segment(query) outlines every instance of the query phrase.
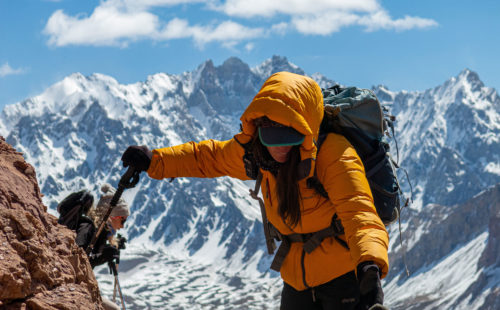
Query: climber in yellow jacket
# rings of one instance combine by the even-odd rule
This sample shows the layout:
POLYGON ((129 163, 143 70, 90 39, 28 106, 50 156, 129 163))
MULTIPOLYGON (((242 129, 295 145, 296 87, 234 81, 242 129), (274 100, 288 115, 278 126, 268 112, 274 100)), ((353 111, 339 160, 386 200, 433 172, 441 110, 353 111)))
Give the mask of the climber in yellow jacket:
POLYGON ((132 166, 141 171, 146 171, 151 178, 158 179, 181 177, 196 177, 209 178, 225 176, 248 180, 243 158, 247 149, 251 150, 262 176, 262 193, 269 222, 283 235, 310 234, 330 226, 333 217, 336 213, 344 228, 345 234, 340 237, 348 246, 349 250, 333 237, 324 238, 318 247, 309 253, 304 252, 301 242, 292 242, 290 248, 279 269, 284 283, 280 309, 366 309, 384 300, 380 280, 388 273, 388 236, 384 226, 377 214, 362 162, 353 147, 343 136, 332 133, 328 134, 319 153, 316 146, 323 114, 323 99, 320 87, 311 78, 287 72, 278 72, 269 77, 241 117, 242 131, 227 141, 210 140, 151 150, 144 146, 130 146, 122 156, 124 166, 132 166), (328 199, 307 186, 307 179, 316 175, 328 194, 328 199))

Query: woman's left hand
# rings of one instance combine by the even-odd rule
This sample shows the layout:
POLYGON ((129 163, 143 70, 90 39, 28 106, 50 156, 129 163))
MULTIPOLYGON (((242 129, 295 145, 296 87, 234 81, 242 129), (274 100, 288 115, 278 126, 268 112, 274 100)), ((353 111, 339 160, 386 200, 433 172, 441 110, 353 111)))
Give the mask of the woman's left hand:
POLYGON ((380 279, 380 269, 374 262, 368 261, 359 264, 357 268, 357 275, 360 289, 361 297, 361 302, 366 309, 368 309, 372 306, 376 304, 382 305, 384 297, 380 279))

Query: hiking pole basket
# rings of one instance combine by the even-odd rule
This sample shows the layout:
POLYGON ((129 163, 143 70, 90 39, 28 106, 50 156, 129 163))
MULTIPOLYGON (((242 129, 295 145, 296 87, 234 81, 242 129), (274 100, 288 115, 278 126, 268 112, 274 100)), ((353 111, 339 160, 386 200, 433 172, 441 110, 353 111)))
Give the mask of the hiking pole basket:
POLYGON ((87 255, 90 255, 93 249, 98 237, 101 233, 113 209, 117 204, 124 190, 124 189, 133 188, 139 182, 140 171, 136 170, 130 165, 128 169, 125 173, 120 179, 118 187, 111 200, 110 205, 106 213, 103 218, 101 223, 97 231, 93 236, 91 241, 86 250, 87 255))

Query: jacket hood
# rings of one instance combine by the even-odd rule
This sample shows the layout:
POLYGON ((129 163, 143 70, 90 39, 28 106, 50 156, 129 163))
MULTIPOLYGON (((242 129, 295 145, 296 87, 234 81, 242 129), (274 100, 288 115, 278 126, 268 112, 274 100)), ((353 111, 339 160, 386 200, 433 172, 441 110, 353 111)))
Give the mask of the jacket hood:
POLYGON ((302 169, 303 177, 313 174, 314 168, 314 161, 316 157, 317 150, 315 142, 318 138, 319 130, 323 115, 323 98, 321 89, 315 81, 308 77, 288 72, 279 72, 270 76, 265 82, 260 90, 242 115, 240 119, 242 123, 242 132, 237 136, 237 140, 243 143, 249 142, 257 133, 257 129, 254 123, 255 119, 265 116, 271 120, 286 126, 290 126, 305 136, 304 140, 300 147, 302 169))

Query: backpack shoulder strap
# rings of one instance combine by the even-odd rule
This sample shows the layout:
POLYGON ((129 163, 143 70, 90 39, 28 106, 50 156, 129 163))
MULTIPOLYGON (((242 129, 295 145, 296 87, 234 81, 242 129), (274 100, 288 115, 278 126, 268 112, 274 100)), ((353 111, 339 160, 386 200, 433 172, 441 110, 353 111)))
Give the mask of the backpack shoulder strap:
POLYGON ((270 229, 272 224, 268 221, 264 203, 262 199, 258 196, 263 176, 259 169, 258 172, 254 190, 250 190, 250 196, 254 199, 259 201, 265 238, 266 240, 267 249, 269 254, 273 254, 276 248, 274 241, 274 239, 271 235, 270 229))
MULTIPOLYGON (((307 179, 306 183, 308 188, 312 188, 316 190, 320 195, 328 199, 330 199, 329 198, 328 194, 323 185, 320 181, 317 176, 317 169, 316 171, 317 165, 314 172, 314 176, 311 177, 307 179)), ((318 141, 316 143, 317 150, 317 154, 319 154, 321 146, 326 139, 328 133, 320 133, 318 137, 318 141)))

